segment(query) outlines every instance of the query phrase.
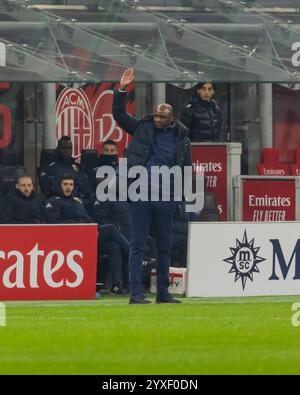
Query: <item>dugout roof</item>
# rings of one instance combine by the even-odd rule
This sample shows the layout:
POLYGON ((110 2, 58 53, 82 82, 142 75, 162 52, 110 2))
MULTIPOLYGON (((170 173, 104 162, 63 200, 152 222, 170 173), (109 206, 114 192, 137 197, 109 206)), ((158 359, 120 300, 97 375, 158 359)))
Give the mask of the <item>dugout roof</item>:
POLYGON ((202 80, 234 82, 238 81, 253 82, 300 82, 300 0, 258 0, 254 1, 196 0, 54 0, 45 1, 25 0, 0 0, 0 60, 2 81, 92 81, 115 81, 119 79, 121 71, 128 66, 136 69, 138 81, 191 83, 202 80))

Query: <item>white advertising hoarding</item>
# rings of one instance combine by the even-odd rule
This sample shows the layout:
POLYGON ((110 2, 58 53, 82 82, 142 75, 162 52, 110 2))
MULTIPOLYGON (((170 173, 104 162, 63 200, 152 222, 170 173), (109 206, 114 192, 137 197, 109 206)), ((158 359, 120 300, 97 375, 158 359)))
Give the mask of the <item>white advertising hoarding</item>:
POLYGON ((300 295, 300 222, 260 223, 248 223, 244 222, 224 223, 220 222, 219 223, 190 223, 189 233, 188 274, 187 297, 216 297, 280 295, 300 295))

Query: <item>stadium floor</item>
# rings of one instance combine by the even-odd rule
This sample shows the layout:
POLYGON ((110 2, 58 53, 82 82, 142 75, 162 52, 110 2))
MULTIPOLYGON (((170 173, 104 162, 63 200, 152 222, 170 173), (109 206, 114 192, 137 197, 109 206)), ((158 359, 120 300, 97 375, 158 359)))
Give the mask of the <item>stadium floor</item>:
POLYGON ((208 299, 183 299, 182 305, 128 305, 127 297, 118 297, 106 295, 97 300, 66 302, 6 302, 7 320, 6 327, 0 327, 0 374, 167 374, 300 374, 300 328, 292 325, 292 304, 300 301, 300 297, 283 297, 208 299))

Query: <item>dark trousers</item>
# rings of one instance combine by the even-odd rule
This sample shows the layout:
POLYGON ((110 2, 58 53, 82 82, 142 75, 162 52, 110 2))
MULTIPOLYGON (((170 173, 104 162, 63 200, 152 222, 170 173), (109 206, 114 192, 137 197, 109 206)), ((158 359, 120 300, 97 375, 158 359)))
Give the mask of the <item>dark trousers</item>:
POLYGON ((129 251, 129 243, 126 238, 122 235, 115 225, 99 225, 99 250, 100 254, 104 254, 108 255, 109 259, 109 266, 111 271, 112 279, 112 286, 116 285, 120 285, 122 282, 122 269, 128 259, 129 251))
POLYGON ((172 229, 174 216, 178 202, 142 202, 131 202, 129 205, 131 232, 131 237, 129 263, 129 284, 131 296, 134 297, 142 294, 142 265, 148 236, 151 228, 156 242, 157 252, 157 261, 156 265, 157 279, 157 297, 162 298, 168 293, 169 281, 169 275, 170 257, 172 237, 172 229))

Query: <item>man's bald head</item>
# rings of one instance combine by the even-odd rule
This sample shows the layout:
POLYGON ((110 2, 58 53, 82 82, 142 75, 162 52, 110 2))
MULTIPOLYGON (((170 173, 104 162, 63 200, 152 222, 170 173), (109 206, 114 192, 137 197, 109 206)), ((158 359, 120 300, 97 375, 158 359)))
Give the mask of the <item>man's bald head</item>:
POLYGON ((174 113, 173 108, 170 104, 164 103, 155 107, 154 112, 154 122, 156 127, 159 128, 163 129, 167 128, 171 125, 174 120, 174 113))

